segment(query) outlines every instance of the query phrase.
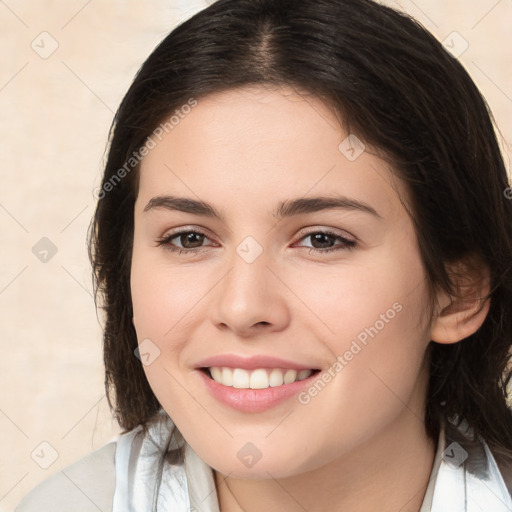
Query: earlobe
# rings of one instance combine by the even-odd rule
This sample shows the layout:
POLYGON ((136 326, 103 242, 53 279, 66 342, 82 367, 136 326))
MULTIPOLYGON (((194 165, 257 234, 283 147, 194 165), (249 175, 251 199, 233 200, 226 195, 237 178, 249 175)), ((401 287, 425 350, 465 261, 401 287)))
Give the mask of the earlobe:
POLYGON ((455 284, 459 294, 455 297, 449 295, 445 292, 439 292, 437 297, 439 306, 437 315, 433 320, 430 339, 438 343, 445 344, 455 343, 462 340, 475 333, 484 322, 490 307, 490 276, 487 268, 480 267, 478 271, 473 270, 470 276, 468 267, 465 267, 465 273, 460 273, 461 268, 459 265, 455 284))

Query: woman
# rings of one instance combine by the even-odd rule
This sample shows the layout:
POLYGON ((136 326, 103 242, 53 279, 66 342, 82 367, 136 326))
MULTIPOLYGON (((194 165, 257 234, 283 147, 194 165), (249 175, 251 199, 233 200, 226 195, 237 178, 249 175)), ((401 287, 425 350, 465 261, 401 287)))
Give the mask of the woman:
POLYGON ((486 104, 463 67, 427 32, 407 16, 369 0, 220 0, 176 28, 146 60, 120 106, 113 126, 108 159, 91 232, 91 259, 106 321, 104 343, 107 387, 112 408, 125 434, 36 488, 17 510, 212 511, 438 511, 512 510, 512 417, 506 401, 512 328, 512 210, 506 173, 486 104))

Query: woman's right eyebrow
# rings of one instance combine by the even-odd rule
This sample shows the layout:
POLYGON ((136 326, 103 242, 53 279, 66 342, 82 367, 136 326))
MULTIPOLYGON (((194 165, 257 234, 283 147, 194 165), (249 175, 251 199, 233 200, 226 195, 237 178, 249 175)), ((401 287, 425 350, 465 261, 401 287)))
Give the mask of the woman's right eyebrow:
POLYGON ((166 195, 164 196, 157 196, 152 198, 145 207, 143 211, 145 212, 157 209, 163 209, 179 211, 192 214, 218 218, 224 221, 224 215, 216 210, 214 206, 201 200, 166 195))
MULTIPOLYGON (((383 217, 370 205, 361 201, 343 196, 319 196, 321 197, 299 198, 281 202, 278 206, 271 214, 279 219, 326 210, 338 209, 354 211, 358 211, 369 214, 383 221, 383 217)), ((188 198, 164 195, 153 197, 142 211, 146 212, 156 209, 164 209, 177 211, 219 219, 225 222, 225 216, 212 205, 204 201, 188 198)))

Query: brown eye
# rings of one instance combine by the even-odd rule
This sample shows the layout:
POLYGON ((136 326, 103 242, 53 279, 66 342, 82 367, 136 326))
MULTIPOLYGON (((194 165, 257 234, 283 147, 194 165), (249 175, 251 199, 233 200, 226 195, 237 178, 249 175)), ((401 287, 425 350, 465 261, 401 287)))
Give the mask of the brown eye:
POLYGON ((342 236, 336 233, 328 231, 316 231, 305 235, 300 239, 300 247, 308 248, 310 252, 325 253, 333 251, 349 250, 355 248, 357 244, 356 240, 342 236))
POLYGON ((157 246, 162 246, 167 250, 174 252, 185 253, 193 253, 200 250, 205 249, 210 246, 216 246, 219 245, 209 239, 206 234, 202 233, 203 232, 188 229, 172 233, 156 240, 157 246))
POLYGON ((336 237, 326 233, 315 233, 307 236, 310 237, 312 247, 318 249, 331 248, 335 243, 336 237))
POLYGON ((205 235, 195 232, 186 232, 188 233, 181 234, 175 238, 179 239, 182 248, 190 249, 194 248, 201 247, 205 239, 205 235))

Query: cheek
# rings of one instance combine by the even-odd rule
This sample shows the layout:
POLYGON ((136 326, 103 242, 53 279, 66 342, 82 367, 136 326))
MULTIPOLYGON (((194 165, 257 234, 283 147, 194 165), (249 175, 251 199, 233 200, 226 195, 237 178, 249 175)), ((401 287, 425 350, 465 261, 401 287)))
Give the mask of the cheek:
POLYGON ((207 292, 207 283, 195 274, 190 272, 190 268, 185 265, 169 266, 159 253, 160 249, 150 251, 135 245, 132 258, 131 281, 131 289, 134 317, 134 322, 139 341, 143 338, 154 339, 156 344, 160 340, 173 338, 174 333, 187 324, 195 308, 207 292))
MULTIPOLYGON (((344 276, 344 285, 337 290, 333 279, 315 280, 318 293, 307 295, 308 305, 321 318, 321 322, 313 316, 304 328, 313 331, 334 357, 330 369, 333 376, 323 387, 320 383, 301 397, 303 405, 299 406, 302 424, 305 430, 319 432, 318 441, 311 450, 316 453, 307 464, 319 466, 329 461, 334 453, 343 453, 375 436, 401 414, 406 406, 406 415, 414 414, 419 420, 423 414, 423 394, 427 375, 424 364, 424 356, 429 340, 427 331, 420 320, 425 308, 426 290, 417 274, 393 273, 389 270, 384 276, 373 272, 361 274, 350 273, 344 276), (394 279, 393 287, 389 285, 389 278, 394 279), (325 323, 331 332, 326 333, 325 323)), ((308 288, 304 286, 297 294, 304 298, 308 288)))
POLYGON ((372 260, 372 265, 366 262, 360 266, 316 269, 314 275, 308 275, 307 271, 298 273, 301 277, 293 280, 293 289, 307 307, 300 311, 303 331, 313 332, 332 356, 332 369, 336 376, 328 386, 332 388, 332 394, 327 392, 336 406, 332 411, 337 420, 342 421, 347 409, 367 420, 364 424, 371 425, 378 415, 386 415, 394 411, 410 398, 422 369, 423 358, 429 342, 426 314, 427 292, 425 275, 419 255, 413 245, 409 251, 397 249, 372 260))
MULTIPOLYGON (((191 370, 184 363, 187 358, 187 349, 191 339, 200 339, 201 334, 197 333, 207 316, 208 295, 218 278, 218 273, 206 268, 199 272, 192 266, 185 264, 170 264, 160 250, 149 249, 142 244, 136 242, 133 249, 131 275, 131 289, 135 328, 139 344, 144 343, 149 352, 157 356, 151 358, 151 363, 143 366, 148 381, 155 394, 166 410, 173 418, 177 418, 190 408, 189 382, 187 373, 191 370)), ((142 344, 140 348, 141 354, 143 349, 142 344)))
POLYGON ((185 334, 190 328, 190 322, 204 292, 186 269, 175 266, 171 268, 156 250, 151 251, 134 243, 130 284, 134 316, 134 323, 141 354, 145 351, 150 354, 150 361, 143 365, 143 370, 152 389, 160 403, 171 417, 178 418, 190 407, 189 394, 183 391, 188 386, 180 369, 180 360, 187 338, 185 334))
POLYGON ((370 254, 360 256, 344 265, 333 266, 307 266, 289 271, 285 279, 296 296, 301 299, 302 304, 299 318, 306 319, 310 327, 326 338, 338 354, 348 349, 351 340, 358 339, 363 343, 372 339, 389 338, 387 345, 400 344, 405 338, 411 342, 405 345, 415 345, 414 340, 423 339, 426 322, 427 301, 426 278, 419 254, 413 243, 409 243, 405 248, 395 247, 390 249, 385 247, 370 254))

